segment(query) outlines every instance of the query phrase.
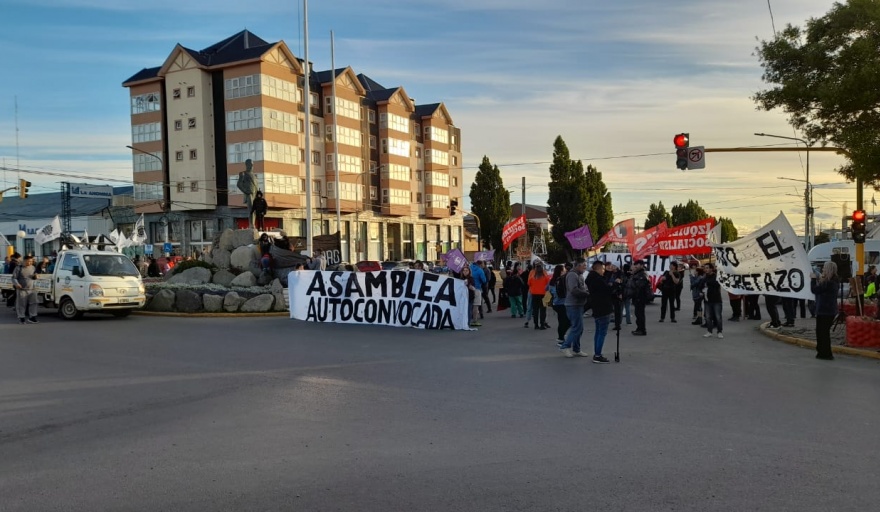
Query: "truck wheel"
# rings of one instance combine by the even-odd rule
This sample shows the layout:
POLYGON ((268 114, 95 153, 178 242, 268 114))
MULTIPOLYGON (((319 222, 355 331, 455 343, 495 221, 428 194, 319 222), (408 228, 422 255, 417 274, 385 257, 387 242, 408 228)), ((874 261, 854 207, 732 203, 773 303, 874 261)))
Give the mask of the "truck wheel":
POLYGON ((66 320, 72 320, 79 319, 83 316, 82 312, 78 311, 72 299, 66 297, 61 300, 59 309, 59 313, 62 318, 66 320))
POLYGON ((115 317, 120 318, 128 317, 132 312, 132 309, 123 309, 125 310, 120 310, 114 311, 113 310, 111 314, 115 317))

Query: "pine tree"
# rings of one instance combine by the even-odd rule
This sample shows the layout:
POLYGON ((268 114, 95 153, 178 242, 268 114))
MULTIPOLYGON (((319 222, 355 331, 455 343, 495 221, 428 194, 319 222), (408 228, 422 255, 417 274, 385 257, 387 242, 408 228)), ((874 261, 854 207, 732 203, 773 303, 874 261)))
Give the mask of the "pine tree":
POLYGON ((690 223, 709 218, 710 217, 702 207, 700 207, 698 202, 693 200, 689 200, 686 205, 680 204, 672 207, 671 213, 672 225, 677 226, 690 223))
POLYGON ((480 224, 481 247, 491 247, 500 251, 502 247, 502 236, 503 226, 509 221, 511 212, 510 205, 510 193, 504 186, 500 171, 497 165, 492 165, 488 157, 484 156, 475 177, 470 189, 471 210, 479 218, 480 224))
POLYGON ((658 225, 665 221, 669 227, 673 226, 671 216, 670 216, 661 200, 658 204, 651 203, 643 228, 648 229, 658 225))
MULTIPOLYGON (((560 135, 554 142, 553 162, 550 167, 550 176, 547 212, 553 238, 571 257, 574 253, 568 240, 564 234, 580 227, 587 223, 589 216, 589 194, 587 188, 587 182, 582 163, 572 161, 567 146, 560 135)), ((596 229, 591 225, 591 229, 596 229)))

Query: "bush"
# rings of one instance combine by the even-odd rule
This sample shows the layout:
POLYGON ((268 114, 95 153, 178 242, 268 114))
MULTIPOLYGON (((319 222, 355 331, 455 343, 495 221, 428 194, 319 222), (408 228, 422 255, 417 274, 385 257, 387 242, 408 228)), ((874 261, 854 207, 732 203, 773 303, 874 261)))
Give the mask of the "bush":
POLYGON ((175 275, 191 268, 200 267, 209 269, 213 273, 218 269, 215 265, 199 260, 192 259, 194 260, 187 260, 179 262, 172 270, 171 275, 175 275))

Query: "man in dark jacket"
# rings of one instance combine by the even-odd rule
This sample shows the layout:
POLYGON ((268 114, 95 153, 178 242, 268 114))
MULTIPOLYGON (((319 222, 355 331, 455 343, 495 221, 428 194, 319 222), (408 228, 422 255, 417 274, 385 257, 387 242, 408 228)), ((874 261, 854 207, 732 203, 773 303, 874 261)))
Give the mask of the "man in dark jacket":
MULTIPOLYGON (((592 269, 586 278, 586 284, 589 291, 595 324, 594 341, 594 355, 592 361, 600 364, 609 363, 609 360, 602 355, 602 351, 610 322, 614 313, 612 286, 605 280, 604 275, 606 270, 604 262, 598 260, 593 262, 592 269)), ((613 284, 619 284, 622 279, 616 278, 613 284)))
POLYGON ((256 222, 256 229, 261 231, 265 229, 264 224, 264 218, 268 210, 268 205, 263 195, 262 191, 258 190, 253 201, 252 212, 256 222))
POLYGON ((510 304, 510 310, 511 318, 514 318, 518 315, 520 319, 524 317, 524 313, 522 298, 525 288, 521 278, 517 275, 515 270, 510 270, 503 283, 506 294, 507 293, 510 304))
POLYGON ((652 287, 645 270, 645 260, 638 260, 633 263, 632 268, 633 273, 628 283, 626 292, 628 296, 632 301, 636 318, 636 328, 631 334, 643 336, 646 335, 646 329, 645 308, 651 297, 652 291, 652 287))
POLYGON ((706 277, 705 282, 706 317, 707 331, 702 337, 713 337, 713 328, 717 326, 717 338, 723 338, 722 305, 723 304, 720 284, 717 279, 715 264, 709 263, 705 265, 705 273, 706 277))

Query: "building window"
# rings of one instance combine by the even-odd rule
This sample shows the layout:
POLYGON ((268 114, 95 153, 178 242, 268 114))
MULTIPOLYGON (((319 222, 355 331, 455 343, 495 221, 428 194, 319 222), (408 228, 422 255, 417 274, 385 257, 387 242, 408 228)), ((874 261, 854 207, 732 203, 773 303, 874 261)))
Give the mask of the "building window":
POLYGON ((316 136, 320 136, 320 128, 318 123, 311 123, 311 135, 316 136))
POLYGON ((373 161, 370 161, 370 173, 372 174, 376 174, 378 169, 378 165, 377 162, 373 161))
POLYGON ((183 193, 185 189, 184 188, 184 183, 182 182, 178 182, 177 185, 177 192, 179 193, 183 193))
POLYGON ((322 189, 321 181, 319 180, 313 180, 313 184, 312 189, 313 194, 320 194, 322 189))
POLYGON ((375 124, 376 122, 376 111, 372 110, 368 110, 368 120, 370 124, 375 124))
POLYGON ((163 199, 163 187, 161 182, 154 182, 150 183, 134 183, 134 200, 146 200, 163 199))
POLYGON ((181 92, 180 88, 174 88, 173 91, 172 96, 174 100, 180 99, 181 97, 181 92))
POLYGON ((416 173, 417 181, 422 181, 422 171, 417 171, 416 173))
POLYGON ((319 107, 320 103, 319 102, 319 98, 318 94, 314 92, 310 92, 310 106, 313 107, 319 107))
POLYGON ((197 150, 195 149, 191 149, 189 153, 189 156, 190 160, 196 160, 197 158, 197 150))
POLYGON ((415 149, 415 155, 417 159, 421 159, 422 157, 422 149, 418 147, 416 148, 415 149))
POLYGON ((300 118, 298 118, 297 123, 297 132, 299 133, 303 133, 304 131, 304 119, 300 118))
POLYGON ((198 187, 198 181, 192 181, 190 184, 190 191, 193 192, 197 192, 199 188, 198 187))
POLYGON ((453 156, 452 155, 451 160, 453 166, 457 166, 458 164, 458 160, 457 156, 453 156))
POLYGON ((369 139, 369 147, 372 149, 376 149, 376 137, 371 135, 369 139))
POLYGON ((132 125, 132 143, 138 143, 162 140, 161 126, 160 123, 148 123, 144 124, 132 125))
POLYGON ((299 149, 300 161, 301 162, 305 162, 305 150, 301 148, 299 149))
POLYGON ((182 130, 182 120, 175 120, 174 123, 174 128, 177 132, 178 131, 182 130))
POLYGON ((182 161, 184 160, 183 155, 183 151, 176 151, 175 156, 176 161, 182 161))
POLYGON ((193 129, 196 128, 196 118, 193 117, 188 119, 188 127, 189 129, 193 129))
POLYGON ((321 164, 320 152, 318 151, 312 151, 312 155, 311 160, 312 164, 319 165, 321 164))
POLYGON ((187 89, 187 96, 191 98, 194 97, 195 97, 196 93, 195 88, 194 86, 189 86, 187 89))
POLYGON ((149 112, 159 111, 161 107, 160 100, 160 94, 153 92, 131 97, 131 115, 149 112))
POLYGON ((417 193, 417 201, 418 203, 422 203, 423 198, 422 193, 417 193))
POLYGON ((373 202, 374 201, 376 200, 378 196, 378 192, 377 187, 371 185, 370 190, 370 198, 373 202))
POLYGON ((261 93, 260 84, 260 74, 238 77, 225 80, 225 95, 226 99, 233 99, 237 98, 257 95, 261 93))
POLYGON ((457 177, 453 177, 452 180, 452 185, 453 187, 457 187, 458 185, 458 181, 457 177))

